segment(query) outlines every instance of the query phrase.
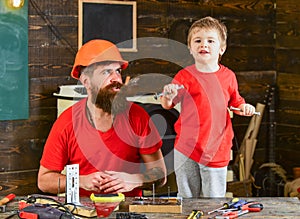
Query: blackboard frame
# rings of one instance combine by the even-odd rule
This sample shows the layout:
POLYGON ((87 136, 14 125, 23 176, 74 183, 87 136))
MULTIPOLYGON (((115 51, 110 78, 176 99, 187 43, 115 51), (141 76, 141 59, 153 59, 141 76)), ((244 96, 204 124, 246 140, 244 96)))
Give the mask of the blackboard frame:
POLYGON ((92 39, 96 38, 105 39, 110 41, 116 44, 121 52, 137 52, 136 27, 137 14, 136 11, 136 1, 121 1, 99 0, 79 0, 78 13, 78 48, 82 47, 82 44, 92 39), (93 21, 97 20, 97 22, 93 24, 93 28, 89 28, 89 23, 90 25, 93 21), (99 19, 99 17, 104 18, 106 19, 99 19))

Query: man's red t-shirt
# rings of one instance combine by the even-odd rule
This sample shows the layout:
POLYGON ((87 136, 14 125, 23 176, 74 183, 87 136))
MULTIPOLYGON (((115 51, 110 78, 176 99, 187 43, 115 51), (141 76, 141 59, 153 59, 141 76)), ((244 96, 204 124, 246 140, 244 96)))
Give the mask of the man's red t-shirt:
MULTIPOLYGON (((83 99, 71 107, 65 110, 56 121, 53 126, 46 142, 40 164, 46 168, 56 171, 60 171, 64 169, 65 165, 72 164, 79 164, 79 175, 86 175, 98 171, 110 170, 131 173, 139 173, 141 170, 141 154, 150 154, 155 152, 160 149, 162 142, 160 137, 154 125, 149 118, 149 116, 145 110, 136 104, 130 102, 130 107, 126 112, 116 115, 113 123, 113 127, 105 132, 98 131, 90 124, 86 116, 86 99, 83 99)), ((141 196, 141 189, 136 189, 130 192, 124 194, 128 196, 141 196)), ((80 194, 87 196, 91 193, 81 189, 80 194)))

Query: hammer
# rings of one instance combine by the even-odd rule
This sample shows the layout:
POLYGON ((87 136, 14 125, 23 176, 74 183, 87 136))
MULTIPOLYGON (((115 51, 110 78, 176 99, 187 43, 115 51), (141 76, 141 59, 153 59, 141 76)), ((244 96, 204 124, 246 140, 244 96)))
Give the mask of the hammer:
POLYGON ((0 201, 0 212, 5 212, 6 210, 6 204, 12 200, 16 197, 16 195, 11 193, 12 194, 10 194, 6 196, 2 199, 0 201))

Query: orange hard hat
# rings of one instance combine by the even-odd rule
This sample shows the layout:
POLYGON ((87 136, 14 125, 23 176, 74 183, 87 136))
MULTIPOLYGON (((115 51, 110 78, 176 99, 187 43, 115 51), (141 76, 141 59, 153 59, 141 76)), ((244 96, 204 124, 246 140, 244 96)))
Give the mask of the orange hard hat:
POLYGON ((82 46, 77 53, 71 74, 72 78, 78 79, 79 77, 80 67, 83 66, 85 67, 90 65, 94 63, 108 61, 114 61, 119 62, 121 63, 121 67, 122 69, 126 69, 128 65, 128 61, 123 60, 123 59, 116 45, 106 40, 96 39, 89 41, 82 46))

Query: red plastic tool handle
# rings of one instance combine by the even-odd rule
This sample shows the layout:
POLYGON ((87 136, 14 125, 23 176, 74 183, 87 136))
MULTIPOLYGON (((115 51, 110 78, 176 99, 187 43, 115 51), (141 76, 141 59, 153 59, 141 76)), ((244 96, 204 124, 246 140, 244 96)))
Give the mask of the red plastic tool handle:
POLYGON ((38 214, 27 212, 22 211, 19 213, 19 217, 23 219, 38 219, 38 214))
POLYGON ((241 207, 242 210, 248 210, 250 212, 259 212, 263 209, 263 205, 261 203, 255 202, 250 203, 246 204, 241 207))

